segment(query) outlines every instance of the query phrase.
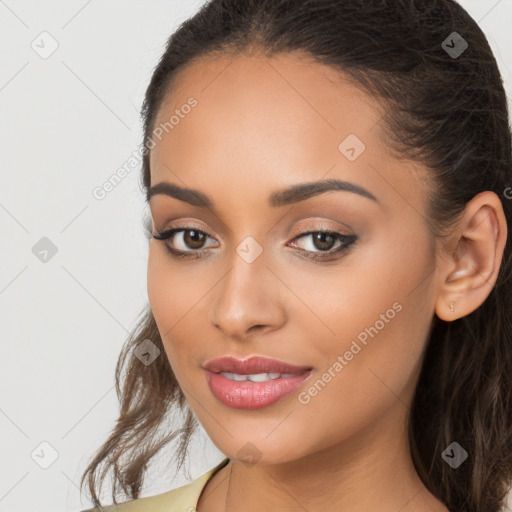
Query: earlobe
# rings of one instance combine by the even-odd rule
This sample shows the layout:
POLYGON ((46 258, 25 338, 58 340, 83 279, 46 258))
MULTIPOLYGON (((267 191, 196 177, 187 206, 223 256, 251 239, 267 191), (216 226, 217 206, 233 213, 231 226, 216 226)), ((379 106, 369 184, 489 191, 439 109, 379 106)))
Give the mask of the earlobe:
MULTIPOLYGON (((439 297, 436 306, 436 314, 440 319, 448 322, 453 321, 467 314, 461 312, 465 309, 462 306, 462 299, 463 295, 462 291, 457 292, 459 293, 453 292, 449 295, 443 295, 439 297)), ((455 274, 460 278, 468 274, 465 270, 457 270, 449 278, 451 282, 456 281, 455 274)))
POLYGON ((470 314, 486 300, 495 284, 497 279, 507 236, 507 230, 506 221, 501 202, 494 192, 486 191, 475 196, 467 205, 458 227, 446 246, 455 247, 455 250, 446 251, 440 260, 439 272, 440 282, 435 313, 441 320, 452 321, 470 314))

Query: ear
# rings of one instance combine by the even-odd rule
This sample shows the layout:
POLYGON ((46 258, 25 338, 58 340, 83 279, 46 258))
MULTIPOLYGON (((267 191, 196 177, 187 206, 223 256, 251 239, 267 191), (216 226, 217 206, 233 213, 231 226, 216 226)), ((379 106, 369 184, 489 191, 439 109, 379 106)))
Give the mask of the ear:
POLYGON ((458 222, 455 230, 443 244, 438 259, 438 273, 439 277, 438 292, 435 307, 435 313, 441 320, 452 321, 470 314, 486 300, 496 282, 507 237, 507 226, 506 219, 500 199, 494 192, 486 191, 478 194, 468 203, 458 222))

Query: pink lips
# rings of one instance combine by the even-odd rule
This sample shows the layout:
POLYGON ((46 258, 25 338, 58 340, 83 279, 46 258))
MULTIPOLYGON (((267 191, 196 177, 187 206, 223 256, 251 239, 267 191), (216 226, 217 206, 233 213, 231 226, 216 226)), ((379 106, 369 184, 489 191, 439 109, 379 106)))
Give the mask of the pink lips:
POLYGON ((313 370, 311 367, 292 365, 278 360, 262 357, 253 357, 244 360, 240 360, 230 357, 223 357, 206 362, 203 367, 206 371, 207 382, 214 396, 225 405, 235 408, 246 409, 258 409, 272 404, 288 395, 301 386, 306 379, 310 376, 313 370), (268 373, 295 374, 291 376, 281 377, 260 382, 244 381, 236 381, 224 376, 220 372, 234 373, 244 375, 268 373))
POLYGON ((312 368, 304 366, 301 367, 293 365, 274 359, 256 356, 241 360, 228 356, 209 361, 203 365, 205 369, 215 373, 226 372, 243 374, 274 373, 299 373, 312 368))

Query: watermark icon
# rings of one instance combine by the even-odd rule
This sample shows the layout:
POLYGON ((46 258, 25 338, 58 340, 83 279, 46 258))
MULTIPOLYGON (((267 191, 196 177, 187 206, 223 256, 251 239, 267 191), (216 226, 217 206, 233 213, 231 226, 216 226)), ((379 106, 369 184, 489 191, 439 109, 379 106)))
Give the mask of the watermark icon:
POLYGON ((372 339, 395 317, 397 313, 401 311, 403 307, 400 303, 395 302, 392 307, 386 310, 385 314, 380 314, 379 318, 372 327, 366 328, 357 335, 357 340, 364 346, 361 347, 354 338, 349 349, 343 355, 339 355, 334 363, 306 390, 299 393, 298 398, 299 403, 305 405, 309 403, 313 397, 317 396, 319 392, 325 388, 328 383, 332 381, 343 368, 348 365, 351 360, 367 345, 368 337, 370 335, 372 339))
POLYGON ((47 31, 42 31, 31 43, 31 47, 41 58, 46 60, 58 49, 59 45, 56 39, 47 31))
POLYGON ((504 197, 507 199, 512 199, 512 187, 506 187, 503 193, 504 197))
POLYGON ((366 147, 364 143, 354 134, 350 134, 339 144, 338 149, 349 161, 353 162, 365 151, 366 147))
POLYGON ((56 449, 47 441, 42 441, 31 453, 31 458, 43 469, 47 469, 58 459, 59 455, 56 449))
POLYGON ((55 255, 58 251, 57 247, 50 239, 46 237, 42 237, 32 248, 32 252, 42 263, 46 263, 50 261, 55 255))
POLYGON ((237 452, 237 456, 244 465, 251 467, 257 463, 262 457, 262 453, 252 442, 248 442, 237 452))
POLYGON ((457 32, 453 32, 442 42, 442 48, 454 59, 456 59, 465 52, 469 45, 465 39, 457 32))
POLYGON ((263 251, 263 249, 259 243, 252 237, 248 236, 237 246, 236 251, 239 256, 247 263, 250 264, 256 260, 260 256, 263 251))
POLYGON ((161 352, 159 348, 149 339, 146 339, 138 345, 134 351, 135 356, 145 365, 148 366, 157 359, 161 352))
POLYGON ((452 442, 442 453, 442 458, 454 469, 458 468, 468 457, 468 453, 456 442, 452 442))
POLYGON ((161 142, 164 132, 168 133, 172 130, 193 110, 198 104, 197 100, 191 96, 179 109, 175 109, 175 113, 164 123, 162 123, 152 131, 152 136, 144 143, 142 147, 132 152, 131 156, 102 184, 93 188, 92 193, 94 198, 101 201, 111 192, 135 169, 139 168, 144 156, 158 144, 153 138, 157 138, 161 142))

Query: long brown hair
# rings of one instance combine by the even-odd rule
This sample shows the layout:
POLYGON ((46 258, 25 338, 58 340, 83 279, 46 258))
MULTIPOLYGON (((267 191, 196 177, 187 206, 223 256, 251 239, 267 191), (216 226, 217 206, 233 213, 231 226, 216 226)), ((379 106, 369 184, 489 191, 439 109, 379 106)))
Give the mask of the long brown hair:
MULTIPOLYGON (((475 195, 490 189, 502 199, 512 184, 511 139, 506 95, 496 60, 482 30, 463 8, 453 0, 210 0, 170 36, 163 54, 155 68, 143 102, 144 145, 141 181, 146 193, 150 185, 149 149, 157 111, 181 68, 215 53, 233 56, 256 49, 269 57, 276 53, 301 52, 344 73, 360 87, 380 99, 386 110, 383 120, 390 153, 426 165, 432 183, 428 214, 430 227, 436 236, 442 236, 475 195), (455 41, 463 51, 454 55, 455 41)), ((512 360, 511 243, 509 235, 496 284, 483 304, 468 316, 447 323, 435 316, 409 418, 410 450, 416 470, 429 490, 453 512, 499 512, 512 481, 512 360), (440 454, 455 440, 468 452, 468 459, 454 471, 443 459, 440 454)), ((112 500, 119 493, 133 500, 139 497, 148 463, 170 440, 179 439, 175 460, 178 471, 185 459, 189 441, 198 424, 165 357, 158 357, 151 366, 143 364, 133 352, 143 340, 149 339, 165 354, 162 341, 151 310, 147 305, 121 352, 116 369, 116 389, 122 407, 115 426, 82 475, 81 488, 86 478, 95 507, 102 505, 97 494, 109 469, 113 470, 112 500), (182 427, 159 432, 165 419, 182 412, 182 427)), ((512 215, 511 200, 501 200, 510 231, 512 215)))

